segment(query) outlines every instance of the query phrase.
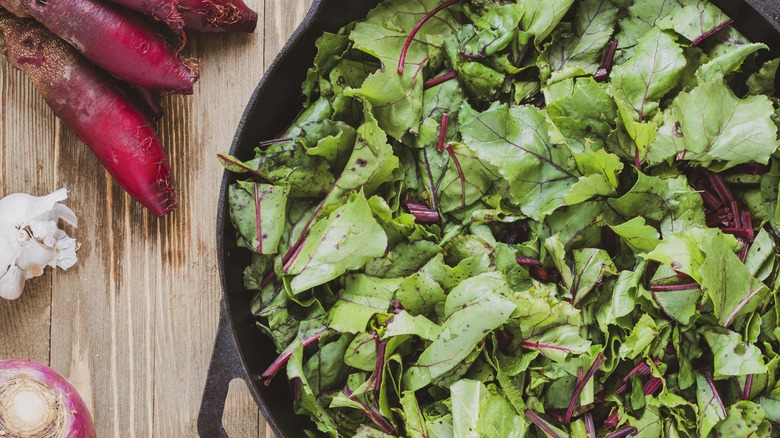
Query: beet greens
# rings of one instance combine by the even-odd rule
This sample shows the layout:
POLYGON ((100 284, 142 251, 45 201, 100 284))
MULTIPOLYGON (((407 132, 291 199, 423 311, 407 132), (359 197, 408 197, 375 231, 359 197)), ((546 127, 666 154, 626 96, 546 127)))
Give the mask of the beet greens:
POLYGON ((256 294, 251 310, 262 330, 272 338, 280 355, 262 376, 269 381, 285 367, 298 414, 312 418, 319 432, 333 436, 483 436, 488 437, 771 436, 780 421, 778 275, 780 156, 776 121, 780 103, 770 93, 779 61, 760 62, 764 45, 747 41, 719 9, 707 2, 667 2, 655 9, 643 1, 579 0, 520 1, 386 0, 361 21, 319 38, 317 60, 303 87, 308 101, 300 115, 278 139, 263 142, 249 162, 221 155, 225 166, 247 177, 231 188, 231 213, 240 245, 252 253, 244 284, 256 294))

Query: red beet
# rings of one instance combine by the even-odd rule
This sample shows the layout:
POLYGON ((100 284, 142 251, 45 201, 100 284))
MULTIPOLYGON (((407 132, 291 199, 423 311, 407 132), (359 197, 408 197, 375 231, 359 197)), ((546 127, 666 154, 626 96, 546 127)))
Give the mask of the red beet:
POLYGON ((132 84, 150 89, 186 94, 193 93, 193 85, 198 77, 198 64, 183 57, 142 19, 114 5, 97 0, 0 0, 0 5, 20 17, 32 17, 58 36, 71 44, 96 65, 116 77, 132 84))
POLYGON ((179 8, 187 29, 199 32, 244 32, 249 33, 254 32, 257 24, 258 14, 245 5, 242 0, 178 0, 179 8))
POLYGON ((28 75, 55 114, 71 127, 75 132, 92 150, 101 162, 121 186, 133 197, 157 215, 163 215, 173 210, 176 204, 174 190, 170 183, 168 161, 153 129, 147 120, 112 83, 112 79, 91 65, 74 50, 51 33, 31 20, 19 19, 0 9, 0 51, 11 64, 28 75))
POLYGON ((170 27, 176 34, 181 33, 184 27, 184 22, 178 10, 176 1, 172 0, 108 0, 111 2, 156 18, 170 27))

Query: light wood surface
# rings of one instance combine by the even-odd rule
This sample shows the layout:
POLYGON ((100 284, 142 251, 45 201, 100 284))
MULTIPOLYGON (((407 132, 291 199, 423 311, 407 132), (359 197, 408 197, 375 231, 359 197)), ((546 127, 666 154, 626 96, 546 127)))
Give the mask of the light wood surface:
MULTIPOLYGON (((161 220, 152 217, 115 185, 91 153, 63 124, 56 119, 27 79, 0 60, 0 197, 19 191, 43 196, 62 186, 70 190, 69 206, 79 215, 80 227, 70 233, 81 243, 78 265, 69 271, 50 272, 28 283, 23 297, 13 302, 0 300, 0 359, 21 358, 48 364, 71 381, 85 399, 95 419, 99 437, 196 437, 196 418, 217 325, 220 292, 216 264, 215 218, 221 169, 214 156, 228 148, 244 108, 261 75, 308 10, 311 0, 244 0, 261 15, 256 33, 249 35, 191 35, 185 53, 203 60, 202 76, 193 96, 165 98, 166 115, 157 128, 168 153, 180 201, 179 210, 161 220)), ((223 424, 232 438, 272 436, 242 381, 232 382, 223 424)))

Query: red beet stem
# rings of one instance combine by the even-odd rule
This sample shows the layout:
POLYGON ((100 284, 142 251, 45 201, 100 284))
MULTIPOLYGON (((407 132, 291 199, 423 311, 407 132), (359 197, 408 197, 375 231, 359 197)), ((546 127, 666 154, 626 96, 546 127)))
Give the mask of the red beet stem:
POLYGON ((593 418, 591 413, 587 413, 584 418, 585 418, 585 422, 586 432, 588 436, 588 438, 597 438, 597 435, 595 426, 593 418))
POLYGON ((529 41, 523 47, 516 57, 513 62, 513 66, 516 68, 520 68, 521 67, 524 60, 527 56, 533 44, 529 41))
POLYGON ((428 89, 440 84, 448 81, 457 77, 458 75, 456 71, 451 71, 434 78, 430 79, 424 83, 423 88, 428 89))
POLYGON ((753 376, 752 374, 748 374, 746 377, 745 385, 740 392, 740 398, 743 400, 749 400, 751 391, 752 390, 753 376))
POLYGON ((713 35, 731 24, 735 21, 733 19, 729 19, 724 22, 718 25, 714 28, 706 32, 700 36, 694 39, 691 44, 692 46, 696 46, 709 37, 713 35))
POLYGON ((280 138, 274 139, 258 142, 258 147, 262 147, 261 148, 280 143, 291 141, 294 139, 290 137, 283 137, 285 138, 280 138))
POLYGON ((429 224, 438 223, 440 218, 438 212, 429 208, 424 204, 408 201, 403 201, 402 205, 408 212, 414 216, 417 223, 424 224, 429 224))
POLYGON ((349 388, 346 388, 341 391, 345 395, 351 400, 357 403, 361 406, 361 411, 381 429, 385 434, 395 435, 395 429, 390 421, 388 420, 373 408, 359 399, 353 396, 349 388))
POLYGON ((606 436, 604 437, 607 438, 622 438, 632 434, 636 432, 636 428, 632 426, 625 426, 606 436))
POLYGON ((618 410, 614 410, 607 418, 604 422, 604 426, 607 428, 612 428, 617 426, 619 420, 618 415, 618 410))
POLYGON ((149 121, 113 84, 113 80, 83 59, 77 52, 42 27, 29 20, 21 20, 0 9, 0 42, 5 58, 15 67, 27 74, 57 117, 61 118, 92 151, 117 182, 134 198, 158 216, 171 212, 176 205, 174 189, 170 182, 170 172, 167 158, 149 121))
POLYGON ((663 382, 659 377, 653 377, 647 381, 643 387, 643 392, 646 396, 654 394, 661 386, 663 382))
POLYGON ((536 343, 525 341, 521 341, 520 345, 527 348, 540 350, 542 351, 548 349, 566 352, 571 352, 572 350, 570 348, 558 346, 557 345, 549 344, 536 343))
POLYGON ((437 152, 444 152, 448 125, 449 119, 449 114, 445 112, 442 116, 439 137, 437 147, 437 152))
POLYGON ((297 340, 290 344, 270 366, 266 370, 261 376, 264 380, 264 385, 268 386, 275 375, 290 358, 295 349, 300 345, 306 347, 319 340, 323 334, 327 332, 327 328, 324 328, 319 331, 301 340, 297 340))
POLYGON ((436 183, 434 179, 427 153, 427 149, 423 149, 422 151, 424 163, 429 182, 429 188, 431 195, 432 209, 438 213, 438 207, 439 205, 437 193, 436 183))
POLYGON ((555 431, 552 426, 540 417, 533 411, 527 408, 524 413, 527 418, 551 438, 564 438, 555 431))
POLYGON ((541 261, 537 259, 527 257, 523 257, 521 256, 516 259, 517 263, 523 266, 541 266, 541 261))
POLYGON ((665 285, 656 285, 650 286, 650 292, 666 292, 679 291, 699 289, 700 285, 697 283, 694 282, 690 283, 679 284, 665 285))
POLYGON ((730 204, 734 199, 730 191, 723 180, 718 174, 714 173, 708 173, 707 176, 713 189, 720 199, 724 204, 730 204))
POLYGON ((220 160, 230 165, 238 167, 245 171, 249 173, 253 176, 265 182, 272 183, 268 178, 268 177, 260 173, 258 170, 248 166, 240 161, 234 159, 228 155, 227 155, 221 153, 217 155, 220 160))
POLYGON ((603 354, 599 353, 594 361, 582 378, 578 380, 567 410, 564 418, 564 422, 569 423, 571 420, 578 399, 582 391, 589 380, 594 377, 595 374, 598 369, 603 363, 605 359, 603 354))
POLYGON ((594 76, 595 81, 602 81, 607 80, 609 76, 613 67, 614 59, 618 46, 618 40, 611 40, 607 46, 604 58, 600 66, 594 76))
POLYGON ((703 372, 703 373, 718 406, 722 417, 726 417, 727 415, 726 409, 714 383, 708 372, 703 372))
POLYGON ((405 64, 407 53, 416 35, 425 23, 435 16, 439 12, 459 2, 461 0, 449 0, 441 4, 426 14, 424 16, 415 26, 410 33, 402 49, 397 69, 398 73, 402 75, 404 72, 405 64))
POLYGON ((198 32, 237 32, 252 33, 256 29, 258 14, 252 10, 241 0, 178 0, 178 5, 184 21, 186 29, 198 32))
POLYGON ((456 168, 459 178, 461 182, 461 207, 466 207, 466 181, 465 176, 458 158, 453 149, 451 145, 448 144, 445 148, 447 152, 452 160, 456 168))

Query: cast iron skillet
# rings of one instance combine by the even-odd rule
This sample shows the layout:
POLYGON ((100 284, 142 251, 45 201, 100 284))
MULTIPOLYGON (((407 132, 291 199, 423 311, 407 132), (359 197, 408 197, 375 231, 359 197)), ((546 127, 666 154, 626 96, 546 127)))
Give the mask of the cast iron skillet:
MULTIPOLYGON (((237 377, 244 380, 270 426, 279 437, 302 437, 304 429, 314 426, 305 418, 294 414, 287 381, 282 373, 267 387, 263 386, 259 376, 277 356, 273 343, 257 329, 249 310, 253 293, 243 288, 243 270, 250 260, 249 252, 236 246, 236 234, 229 217, 226 188, 236 180, 236 175, 226 172, 223 177, 217 216, 218 265, 220 270, 223 293, 220 309, 220 321, 198 420, 198 431, 203 438, 228 437, 222 426, 222 417, 229 383, 237 377)), ((325 31, 335 31, 347 23, 364 17, 380 0, 315 0, 309 13, 274 61, 254 92, 237 129, 230 152, 242 160, 253 159, 254 147, 258 142, 272 138, 287 127, 301 110, 300 86, 316 52, 314 41, 325 31)), ((752 41, 761 41, 773 48, 773 56, 780 56, 780 0, 711 0, 735 20, 735 26, 752 41)))

